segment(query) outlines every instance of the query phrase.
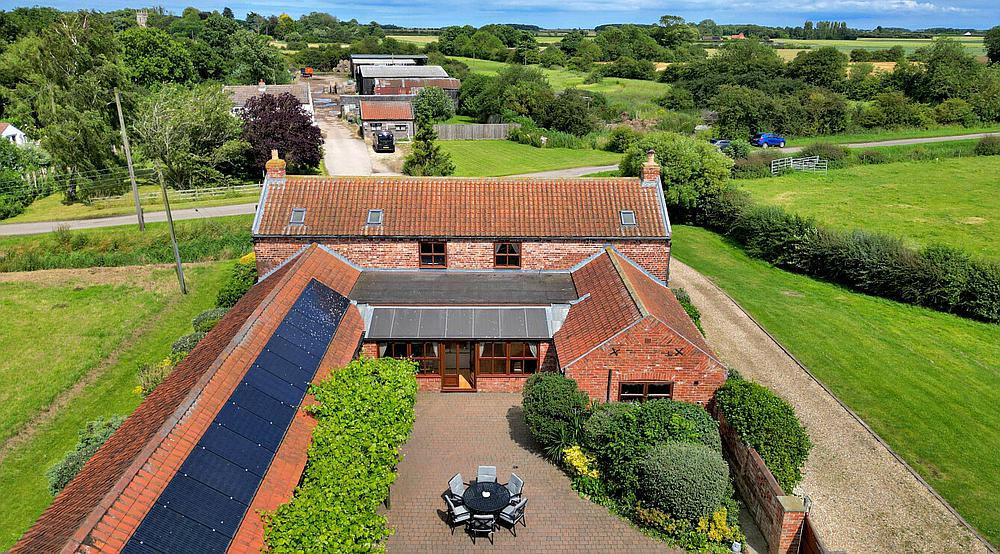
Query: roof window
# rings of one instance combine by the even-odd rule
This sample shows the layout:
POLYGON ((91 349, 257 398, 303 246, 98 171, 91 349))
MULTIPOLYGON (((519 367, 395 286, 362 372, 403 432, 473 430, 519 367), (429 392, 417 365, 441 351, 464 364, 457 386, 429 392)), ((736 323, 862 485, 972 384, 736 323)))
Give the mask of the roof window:
POLYGON ((293 225, 303 225, 304 223, 306 210, 303 208, 293 208, 291 213, 290 224, 293 225))
POLYGON ((367 213, 367 217, 366 222, 367 225, 381 225, 383 222, 383 215, 384 213, 382 209, 369 209, 367 213))
POLYGON ((635 212, 631 210, 620 210, 620 221, 623 226, 637 226, 637 221, 635 212))

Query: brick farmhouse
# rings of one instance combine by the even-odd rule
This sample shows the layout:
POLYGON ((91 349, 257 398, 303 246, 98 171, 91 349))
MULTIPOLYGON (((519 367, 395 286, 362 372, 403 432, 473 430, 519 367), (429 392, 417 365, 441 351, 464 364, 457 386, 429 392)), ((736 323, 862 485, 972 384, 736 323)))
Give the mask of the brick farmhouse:
POLYGON ((274 158, 267 163, 267 177, 253 228, 260 279, 108 439, 9 553, 186 553, 261 552, 265 513, 289 501, 304 469, 315 420, 305 412, 308 386, 359 355, 409 357, 418 363, 420 388, 435 391, 518 391, 529 375, 543 371, 563 371, 596 401, 666 397, 706 404, 727 375, 665 283, 669 272, 670 229, 655 162, 645 165, 643 178, 560 179, 505 178, 497 179, 348 177, 286 177, 284 161, 274 158))

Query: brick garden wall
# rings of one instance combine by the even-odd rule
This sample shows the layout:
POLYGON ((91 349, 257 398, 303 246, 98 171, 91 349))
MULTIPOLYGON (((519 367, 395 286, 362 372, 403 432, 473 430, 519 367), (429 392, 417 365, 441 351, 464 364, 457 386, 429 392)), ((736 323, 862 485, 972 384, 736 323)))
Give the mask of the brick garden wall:
POLYGON ((807 512, 805 519, 802 534, 800 553, 805 554, 830 554, 834 552, 827 548, 820 538, 807 512))
MULTIPOLYGON (((715 413, 719 421, 723 447, 726 452, 736 487, 754 520, 769 546, 768 554, 796 554, 800 552, 803 529, 807 514, 801 497, 785 495, 756 450, 744 443, 727 423, 721 413, 715 413)), ((825 552, 825 549, 815 552, 819 554, 825 552)))
MULTIPOLYGON (((324 245, 363 267, 402 269, 420 267, 417 240, 373 239, 347 239, 336 241, 325 241, 324 245)), ((522 242, 522 269, 531 270, 568 269, 590 256, 600 251, 607 243, 599 241, 538 241, 534 242, 522 242)), ((619 241, 612 244, 620 251, 659 279, 666 281, 669 259, 669 244, 665 241, 659 242, 637 241, 619 241)), ((459 269, 494 269, 493 241, 447 240, 448 268, 459 269)), ((280 237, 254 239, 258 271, 262 275, 295 253, 311 240, 280 237)))
MULTIPOLYGON (((592 399, 604 402, 608 399, 610 369, 610 401, 618 400, 619 384, 624 381, 673 381, 673 399, 706 405, 726 378, 726 370, 690 343, 680 338, 652 317, 647 317, 625 332, 613 338, 609 342, 573 363, 566 369, 566 376, 577 381, 581 389, 588 393, 592 399)), ((572 360, 561 360, 565 364, 572 360)))

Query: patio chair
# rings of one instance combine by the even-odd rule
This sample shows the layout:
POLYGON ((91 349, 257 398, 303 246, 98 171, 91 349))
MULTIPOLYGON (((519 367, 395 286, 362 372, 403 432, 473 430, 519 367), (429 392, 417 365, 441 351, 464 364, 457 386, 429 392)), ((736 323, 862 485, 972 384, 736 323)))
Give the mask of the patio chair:
POLYGON ((463 504, 463 495, 467 488, 460 473, 456 473, 449 482, 449 489, 448 493, 456 504, 463 504))
POLYGON ((484 482, 497 482, 497 474, 495 466, 479 466, 477 473, 477 482, 483 483, 484 482))
POLYGON ((454 535, 454 528, 470 520, 472 516, 471 512, 464 506, 455 504, 450 497, 445 496, 445 500, 448 507, 448 522, 451 529, 452 535, 454 535))
POLYGON ((509 482, 505 485, 510 493, 510 504, 517 504, 521 499, 524 482, 517 474, 512 473, 509 482))
POLYGON ((475 545, 476 535, 485 534, 489 539, 491 544, 494 544, 494 533, 496 526, 496 520, 495 516, 487 514, 475 514, 467 523, 467 530, 470 534, 475 545))
POLYGON ((511 505, 505 508, 500 512, 499 517, 500 521, 510 526, 511 533, 516 537, 516 525, 519 520, 526 528, 525 510, 528 500, 525 498, 519 501, 516 505, 511 505))

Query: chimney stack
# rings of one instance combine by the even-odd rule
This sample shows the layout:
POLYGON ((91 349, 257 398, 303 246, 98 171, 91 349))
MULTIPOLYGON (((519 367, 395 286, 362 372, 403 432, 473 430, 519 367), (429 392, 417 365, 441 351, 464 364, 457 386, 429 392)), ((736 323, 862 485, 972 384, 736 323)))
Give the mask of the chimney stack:
POLYGON ((266 178, 268 183, 283 184, 286 176, 286 162, 282 159, 278 157, 278 153, 276 149, 272 149, 272 158, 265 163, 266 173, 266 178))
POLYGON ((654 182, 659 183, 661 172, 660 166, 655 159, 655 151, 651 149, 647 151, 647 159, 642 168, 642 180, 644 184, 654 182))

